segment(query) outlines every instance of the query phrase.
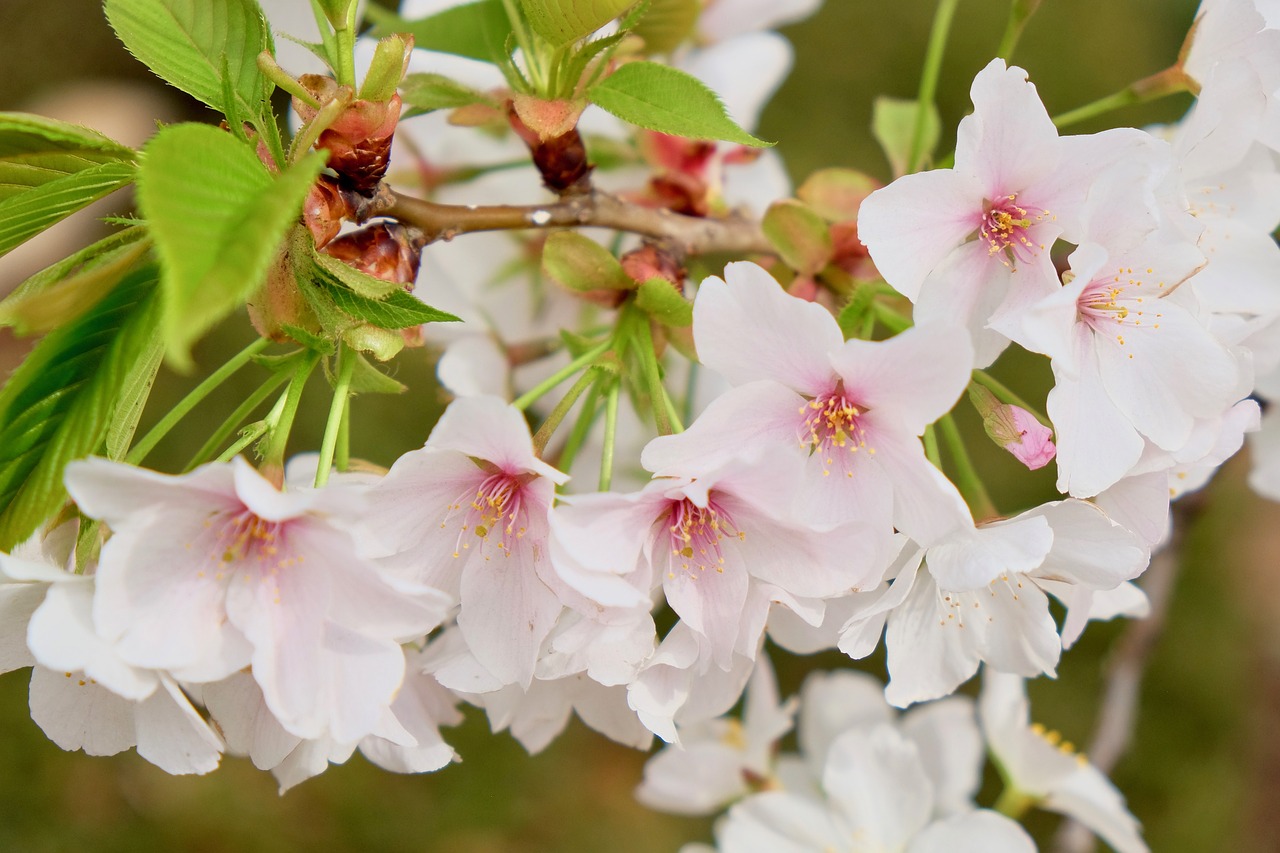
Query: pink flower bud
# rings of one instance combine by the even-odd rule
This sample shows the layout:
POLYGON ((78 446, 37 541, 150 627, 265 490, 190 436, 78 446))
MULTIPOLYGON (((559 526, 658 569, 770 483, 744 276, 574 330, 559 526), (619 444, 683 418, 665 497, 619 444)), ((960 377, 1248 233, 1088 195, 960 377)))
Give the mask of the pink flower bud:
POLYGON ((1011 440, 1002 445, 1030 470, 1036 470, 1048 464, 1056 455, 1056 447, 1052 439, 1052 430, 1043 425, 1024 409, 1011 405, 1006 407, 1009 411, 1017 435, 1011 440))

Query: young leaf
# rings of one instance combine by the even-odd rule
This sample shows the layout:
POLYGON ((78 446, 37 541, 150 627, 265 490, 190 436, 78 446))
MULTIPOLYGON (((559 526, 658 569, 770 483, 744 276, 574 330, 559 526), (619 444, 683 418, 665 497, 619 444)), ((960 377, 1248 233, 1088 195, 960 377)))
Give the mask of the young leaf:
POLYGON ((576 41, 591 34, 635 4, 635 0, 520 0, 520 6, 534 31, 556 47, 576 41))
POLYGON ((11 195, 0 202, 0 257, 17 246, 76 211, 122 187, 134 179, 135 169, 132 163, 117 161, 97 164, 76 172, 58 177, 19 194, 11 195))
POLYGON ((814 276, 828 264, 833 252, 833 241, 826 221, 816 212, 802 202, 792 199, 784 199, 773 203, 766 212, 761 224, 765 236, 777 251, 785 263, 802 275, 814 276))
POLYGON ((363 355, 357 355, 350 388, 353 393, 401 394, 407 390, 407 386, 388 376, 373 365, 363 355))
POLYGON ((152 334, 124 380, 105 439, 105 447, 108 458, 115 460, 123 460, 127 454, 135 432, 164 356, 163 342, 158 326, 152 329, 152 334))
POLYGON ((366 13, 376 24, 374 35, 381 37, 397 33, 406 33, 413 36, 415 47, 457 55, 486 62, 496 62, 507 55, 506 44, 512 30, 501 0, 480 0, 450 8, 425 18, 410 21, 371 4, 366 13))
POLYGON ((689 327, 693 320, 693 311, 691 303, 666 279, 655 277, 642 282, 636 295, 636 305, 647 313, 655 320, 664 325, 676 327, 689 327))
POLYGON ((667 55, 692 35, 703 4, 698 0, 651 0, 649 7, 631 32, 644 39, 644 52, 650 55, 667 55))
POLYGON ((322 280, 316 280, 316 287, 336 305, 342 312, 355 319, 381 329, 396 330, 432 322, 458 322, 459 318, 429 306, 405 291, 398 289, 382 300, 369 299, 345 288, 332 285, 322 280))
POLYGON ((497 105, 493 98, 482 92, 473 89, 443 75, 431 73, 418 73, 407 76, 401 84, 400 91, 403 102, 408 109, 404 117, 423 114, 442 109, 451 109, 477 103, 497 105))
POLYGON ((620 263, 609 250, 589 238, 575 232, 565 231, 553 233, 545 242, 542 257, 542 270, 549 277, 568 289, 581 292, 596 290, 628 290, 636 287, 637 283, 628 276, 620 263))
POLYGON ((647 61, 626 63, 588 90, 587 95, 592 102, 621 119, 642 128, 672 135, 696 139, 716 139, 757 147, 768 146, 772 144, 759 139, 739 127, 728 115, 721 100, 697 78, 671 67, 647 61))
MULTIPOLYGON (((907 171, 918 107, 916 100, 902 100, 881 96, 876 98, 873 106, 872 129, 873 135, 885 153, 895 177, 903 175, 907 171)), ((936 107, 930 105, 925 117, 923 153, 929 157, 936 147, 940 134, 941 126, 936 107)))
POLYGON ((150 267, 135 271, 83 318, 45 337, 0 391, 0 534, 0 550, 7 551, 24 540, 55 513, 67 498, 61 479, 66 463, 100 449, 116 414, 136 364, 145 359, 148 346, 153 339, 158 310, 155 292, 156 271, 150 267))
POLYGON ((19 335, 50 331, 75 319, 91 308, 126 276, 149 249, 149 241, 134 239, 103 249, 103 241, 90 248, 98 251, 85 257, 82 267, 73 273, 50 279, 46 270, 21 285, 0 304, 0 326, 13 326, 19 335), (32 282, 40 278, 46 282, 44 286, 33 286, 32 282))
POLYGON ((0 113, 0 203, 54 180, 98 165, 133 161, 136 155, 133 150, 87 128, 37 116, 17 113, 0 113))
POLYGON ((380 301, 402 290, 402 285, 396 282, 388 282, 363 272, 336 258, 316 250, 312 240, 306 239, 312 262, 316 268, 310 271, 312 275, 322 277, 328 284, 344 287, 365 298, 380 301))
POLYGON ((105 13, 114 31, 130 52, 163 80, 225 114, 233 108, 225 102, 222 71, 225 60, 229 86, 236 100, 235 109, 243 116, 260 117, 269 88, 257 65, 258 54, 273 47, 267 22, 255 0, 104 0, 105 13))
POLYGON ((323 156, 314 152, 275 177, 269 174, 252 150, 228 134, 208 125, 184 124, 165 128, 148 144, 138 180, 138 203, 150 226, 162 265, 163 325, 167 354, 179 368, 190 366, 189 346, 207 329, 243 302, 261 283, 282 239, 298 216, 306 194, 324 166, 323 156))

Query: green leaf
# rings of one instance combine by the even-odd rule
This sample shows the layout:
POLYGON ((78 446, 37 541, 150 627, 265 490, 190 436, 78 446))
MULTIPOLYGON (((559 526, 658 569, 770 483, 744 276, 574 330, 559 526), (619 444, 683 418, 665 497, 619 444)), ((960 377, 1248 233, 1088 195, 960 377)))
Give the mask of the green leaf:
POLYGON ((163 341, 157 325, 146 344, 123 382, 112 419, 105 438, 105 445, 108 458, 115 460, 123 460, 128 452, 164 355, 163 341))
POLYGON ((18 195, 12 195, 0 202, 0 257, 17 246, 78 210, 124 186, 134 179, 135 171, 133 164, 118 161, 98 164, 49 181, 18 195))
POLYGON ((283 238, 298 216, 305 197, 324 165, 323 155, 313 152, 277 176, 270 175, 251 149, 223 131, 207 125, 184 124, 165 128, 147 145, 138 180, 138 203, 150 226, 162 265, 163 321, 167 355, 180 368, 190 367, 189 347, 206 330, 242 303, 262 282, 283 238))
POLYGON ((402 283, 388 282, 363 272, 338 259, 317 250, 308 233, 305 237, 310 252, 312 263, 320 269, 310 271, 315 275, 321 276, 328 284, 342 286, 365 298, 381 301, 403 289, 402 283))
POLYGON ((460 322, 459 318, 427 305, 412 295, 400 289, 381 300, 367 298, 342 287, 338 287, 318 279, 315 286, 332 301, 335 306, 348 316, 380 329, 397 330, 432 322, 460 322))
POLYGON ((621 119, 645 129, 688 138, 722 140, 755 147, 773 145, 746 132, 730 118, 718 96, 695 77, 671 67, 647 61, 626 63, 587 91, 587 96, 592 102, 621 119))
POLYGON ((451 109, 478 103, 497 105, 496 101, 485 93, 473 89, 443 75, 431 73, 409 74, 400 85, 400 94, 405 105, 409 108, 406 117, 428 113, 440 109, 451 109))
POLYGON ((0 525, 0 550, 7 551, 30 536, 39 526, 53 516, 66 499, 62 472, 69 461, 90 454, 102 446, 112 422, 121 411, 120 404, 138 362, 145 359, 147 348, 153 339, 158 310, 155 294, 156 270, 150 267, 135 271, 83 318, 45 337, 0 391, 0 525))
POLYGON ((548 237, 544 245, 542 260, 542 269, 547 276, 568 289, 581 292, 596 290, 631 290, 638 284, 628 276, 619 262, 610 251, 589 238, 575 232, 564 231, 554 233, 548 237))
POLYGON ((378 102, 388 101, 396 92, 397 88, 405 74, 409 51, 413 48, 403 34, 394 34, 381 39, 378 43, 358 95, 360 99, 378 102))
POLYGON ((644 39, 646 54, 655 55, 668 54, 693 35, 697 19, 702 10, 702 0, 651 0, 649 7, 637 25, 632 29, 632 33, 644 39))
POLYGON ((105 13, 114 31, 131 53, 163 80, 225 114, 233 108, 225 102, 222 72, 225 62, 230 90, 237 101, 234 107, 244 116, 261 117, 270 87, 257 66, 257 56, 264 50, 273 50, 268 24, 255 0, 104 0, 105 13))
POLYGON ((357 355, 351 382, 350 389, 353 393, 401 394, 407 390, 407 386, 388 376, 374 366, 363 355, 357 355))
POLYGON ((481 0, 475 2, 453 7, 425 18, 410 21, 370 4, 366 13, 377 24, 374 34, 379 37, 397 33, 408 33, 414 37, 415 47, 452 54, 487 62, 496 62, 507 55, 506 45, 512 29, 501 0, 481 0))
POLYGON ((19 335, 50 331, 75 319, 90 309, 128 274, 149 249, 143 229, 129 229, 134 232, 131 239, 121 242, 120 235, 113 235, 72 257, 81 259, 78 264, 68 265, 65 261, 43 271, 25 282, 0 304, 0 326, 13 326, 19 335), (66 269, 66 275, 51 275, 50 270, 66 269))
POLYGON ((0 203, 52 181, 104 164, 134 161, 135 155, 133 150, 87 128, 37 116, 18 113, 0 113, 0 203))
POLYGON ((534 31, 556 47, 571 43, 589 35, 617 17, 634 4, 636 0, 520 0, 520 6, 534 31))
MULTIPOLYGON (((876 98, 873 106, 872 133, 885 153, 895 177, 901 176, 907 171, 918 108, 918 101, 897 99, 881 96, 876 98)), ((936 147, 941 133, 941 123, 936 107, 930 103, 925 118, 923 154, 930 158, 936 147)))
POLYGON ((681 294, 671 282, 663 278, 655 277, 642 282, 636 295, 636 305, 647 313, 655 320, 664 325, 676 327, 689 327, 693 320, 692 304, 681 294))

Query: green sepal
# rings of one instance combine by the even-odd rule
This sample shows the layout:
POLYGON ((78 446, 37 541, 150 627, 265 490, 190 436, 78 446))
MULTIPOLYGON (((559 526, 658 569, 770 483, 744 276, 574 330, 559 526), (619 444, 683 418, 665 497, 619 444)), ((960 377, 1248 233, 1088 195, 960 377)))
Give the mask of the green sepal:
POLYGON ((407 386, 388 376, 372 364, 362 355, 357 355, 352 375, 350 389, 353 393, 401 394, 408 390, 407 386))
POLYGON ((670 281, 659 277, 653 277, 641 283, 637 291, 635 302, 637 306, 658 322, 666 326, 681 327, 691 326, 693 319, 693 306, 676 288, 670 281))
POLYGON ((375 102, 386 102, 393 96, 405 75, 409 54, 413 46, 413 38, 397 33, 382 38, 377 44, 374 55, 358 94, 359 99, 375 102))
POLYGON ((613 115, 641 128, 686 138, 722 140, 753 147, 766 147, 774 144, 759 139, 738 126, 728 115, 720 98, 695 77, 672 67, 648 61, 637 61, 624 64, 587 91, 589 100, 613 115))

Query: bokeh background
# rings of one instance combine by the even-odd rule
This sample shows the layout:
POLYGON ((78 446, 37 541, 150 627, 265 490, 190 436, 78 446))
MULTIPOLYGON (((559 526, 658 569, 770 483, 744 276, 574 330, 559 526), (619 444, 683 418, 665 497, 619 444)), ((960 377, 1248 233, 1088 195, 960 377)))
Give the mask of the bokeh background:
MULTIPOLYGON (((465 760, 433 775, 396 777, 355 758, 280 798, 271 777, 232 757, 208 778, 171 778, 130 753, 106 760, 65 753, 46 740, 27 715, 26 671, 0 676, 0 851, 346 851, 671 851, 687 840, 710 839, 710 821, 649 813, 632 799, 645 756, 608 742, 574 722, 563 737, 532 759, 507 735, 492 736, 479 713, 447 735, 465 760)), ((1280 851, 1280 511, 1250 495, 1242 482, 1248 460, 1236 459, 1211 486, 1190 534, 1167 628, 1151 659, 1134 746, 1113 775, 1158 852, 1280 851)), ((796 47, 795 71, 765 115, 761 135, 774 139, 797 180, 820 166, 849 166, 887 179, 887 166, 868 130, 873 96, 913 97, 934 5, 933 0, 828 0, 818 16, 784 31, 796 47)), ((114 39, 95 0, 0 0, 0 109, 37 112, 94 125, 124 141, 140 145, 159 120, 212 120, 212 113, 158 84, 114 39)), ((1194 13, 1194 0, 1044 0, 1016 53, 1054 114, 1090 101, 1171 64, 1194 13)), ((401 398, 360 398, 353 409, 353 453, 383 464, 422 442, 441 403, 428 352, 409 350, 397 360, 397 377, 411 387, 401 398)), ((1032 684, 1033 715, 1077 743, 1088 743, 1107 657, 1124 625, 1095 625, 1062 662, 1059 680, 1032 684)), ((945 152, 968 105, 968 83, 994 53, 1005 24, 1006 0, 965 0, 960 6, 939 89, 945 152)), ((94 238, 91 221, 60 225, 44 240, 0 262, 0 288, 7 289, 57 256, 94 238)), ((1030 476, 993 448, 980 461, 998 480, 994 490, 1002 507, 1016 508, 1047 497, 1053 475, 1030 476)), ((252 336, 244 317, 221 326, 196 352, 206 373, 252 336)), ((792 693, 809 670, 849 665, 834 655, 802 659, 777 657, 783 690, 792 693)), ((1139 125, 1177 119, 1188 101, 1174 99, 1112 115, 1114 123, 1139 125)), ((1028 390, 1047 386, 1044 366, 1012 358, 999 363, 996 372, 1028 390)), ((248 370, 204 404, 203 412, 227 411, 262 379, 248 370)), ((153 458, 156 467, 177 469, 205 436, 168 438, 153 458)), ((199 381, 165 372, 154 394, 147 421, 199 381)), ((7 372, 30 344, 0 332, 0 367, 7 372)), ((294 447, 316 448, 321 418, 303 414, 294 447)), ((1038 814, 1029 824, 1042 841, 1056 830, 1057 818, 1038 814)), ((328 400, 317 384, 309 398, 319 411, 328 400)), ((112 198, 107 207, 127 208, 128 199, 112 198)), ((882 659, 865 666, 883 678, 882 659)))

